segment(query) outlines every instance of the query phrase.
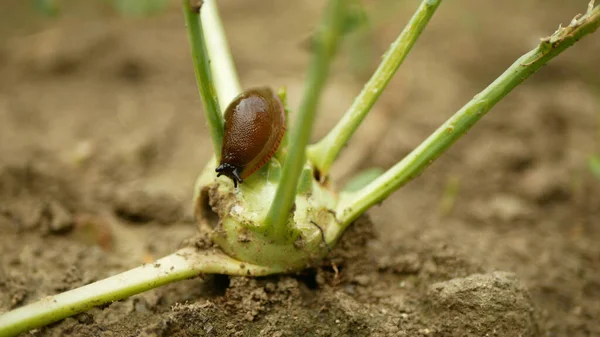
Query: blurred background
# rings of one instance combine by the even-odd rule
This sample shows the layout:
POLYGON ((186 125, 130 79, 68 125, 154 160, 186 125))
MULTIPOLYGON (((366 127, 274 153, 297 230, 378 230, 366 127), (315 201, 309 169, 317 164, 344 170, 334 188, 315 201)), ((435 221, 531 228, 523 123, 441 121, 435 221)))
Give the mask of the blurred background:
MULTIPOLYGON (((138 1, 59 1, 57 12, 40 1, 4 0, 0 3, 0 223, 20 218, 18 231, 6 224, 0 250, 6 256, 33 242, 44 249, 27 268, 36 269, 98 263, 99 256, 112 262, 95 277, 166 254, 195 231, 189 213, 193 182, 212 150, 198 95, 179 1, 165 0, 140 9, 138 1), (69 230, 55 220, 42 228, 38 220, 44 206, 39 200, 52 200, 51 209, 76 224, 93 223, 81 236, 55 236, 69 230), (78 240, 103 246, 103 253, 54 263, 52 250, 61 250, 78 240), (147 216, 159 224, 131 226, 147 216)), ((431 247, 442 250, 449 247, 484 269, 514 271, 529 290, 539 311, 544 332, 573 336, 600 335, 600 198, 600 152, 600 32, 583 39, 515 90, 419 178, 369 212, 382 239, 392 247, 431 247)), ((501 1, 455 0, 444 3, 336 165, 332 176, 341 184, 358 171, 373 167, 388 168, 406 155, 444 121, 539 41, 586 9, 588 0, 509 0, 501 1)), ((323 1, 219 0, 221 14, 243 87, 286 86, 291 108, 295 110, 301 97, 308 58, 307 40, 321 15, 323 1)), ((333 67, 314 132, 315 141, 335 124, 377 65, 381 56, 418 6, 417 0, 364 0, 368 21, 347 38, 333 67)))

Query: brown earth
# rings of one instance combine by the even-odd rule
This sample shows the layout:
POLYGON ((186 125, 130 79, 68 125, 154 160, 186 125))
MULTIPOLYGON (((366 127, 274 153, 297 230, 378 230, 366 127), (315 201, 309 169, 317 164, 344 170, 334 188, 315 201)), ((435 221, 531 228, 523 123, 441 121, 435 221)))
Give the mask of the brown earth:
MULTIPOLYGON (((173 284, 84 313, 26 335, 38 336, 600 336, 600 180, 588 169, 589 156, 600 153, 600 36, 587 37, 511 94, 422 176, 391 197, 359 221, 322 267, 296 275, 255 279, 208 276, 173 284)), ((25 6, 27 2, 10 0, 0 3, 0 312, 103 278, 171 253, 196 231, 191 214, 192 184, 212 149, 197 95, 185 32, 176 0, 163 14, 148 18, 120 18, 107 7, 64 1, 65 11, 59 19, 42 18, 25 6)), ((444 1, 433 21, 336 166, 333 175, 344 183, 352 172, 375 166, 387 168, 404 156, 441 123, 537 41, 586 8, 587 0, 444 1)), ((287 85, 292 108, 298 105, 307 59, 306 40, 319 17, 321 1, 222 1, 220 6, 244 87, 287 85)), ((346 43, 325 94, 314 139, 325 134, 351 102, 385 50, 415 8, 415 2, 366 1, 371 17, 369 32, 346 43)))

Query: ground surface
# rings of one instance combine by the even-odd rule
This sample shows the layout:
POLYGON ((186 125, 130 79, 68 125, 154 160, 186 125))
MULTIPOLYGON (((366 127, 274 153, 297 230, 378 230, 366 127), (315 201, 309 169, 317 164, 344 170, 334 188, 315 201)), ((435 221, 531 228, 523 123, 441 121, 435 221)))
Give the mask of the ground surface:
MULTIPOLYGON (((422 176, 369 212, 373 225, 364 217, 322 268, 299 275, 258 279, 209 277, 174 284, 88 312, 31 333, 40 336, 600 336, 600 182, 587 167, 588 156, 600 152, 600 34, 584 40, 511 94, 422 176), (340 270, 336 276, 330 262, 340 270)), ((0 4, 0 282, 0 312, 15 308, 44 296, 77 287, 166 255, 196 232, 191 214, 191 186, 211 150, 197 95, 185 33, 176 1, 163 15, 144 19, 122 19, 103 6, 75 5, 58 20, 43 19, 25 8, 22 1, 10 0, 0 4)), ((586 7, 586 1, 498 1, 458 0, 443 3, 432 23, 339 162, 334 173, 344 182, 349 173, 374 166, 388 167, 404 156, 451 114, 537 41, 586 7)), ((227 1, 221 1, 224 19, 244 87, 287 85, 292 106, 298 106, 307 59, 306 40, 320 13, 319 1, 227 1)), ((373 18, 369 34, 344 47, 325 96, 315 138, 322 136, 343 112, 415 6, 416 1, 365 1, 373 18)))

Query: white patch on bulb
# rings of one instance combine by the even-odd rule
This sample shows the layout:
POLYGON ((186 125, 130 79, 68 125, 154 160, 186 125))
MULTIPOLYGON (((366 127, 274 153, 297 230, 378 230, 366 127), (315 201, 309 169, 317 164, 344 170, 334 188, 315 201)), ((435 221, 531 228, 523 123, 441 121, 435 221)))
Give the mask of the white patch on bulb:
POLYGON ((239 204, 237 204, 232 207, 231 212, 235 214, 243 214, 244 212, 244 207, 241 205, 239 204))

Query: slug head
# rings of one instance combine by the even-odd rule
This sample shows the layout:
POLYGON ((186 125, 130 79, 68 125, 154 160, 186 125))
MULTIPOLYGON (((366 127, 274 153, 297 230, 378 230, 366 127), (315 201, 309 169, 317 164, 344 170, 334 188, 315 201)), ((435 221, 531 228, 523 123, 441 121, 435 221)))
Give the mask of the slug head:
POLYGON ((221 163, 215 170, 218 174, 217 173, 217 177, 224 175, 232 179, 235 188, 237 188, 238 183, 242 183, 244 181, 241 177, 241 173, 244 169, 228 163, 221 163))

